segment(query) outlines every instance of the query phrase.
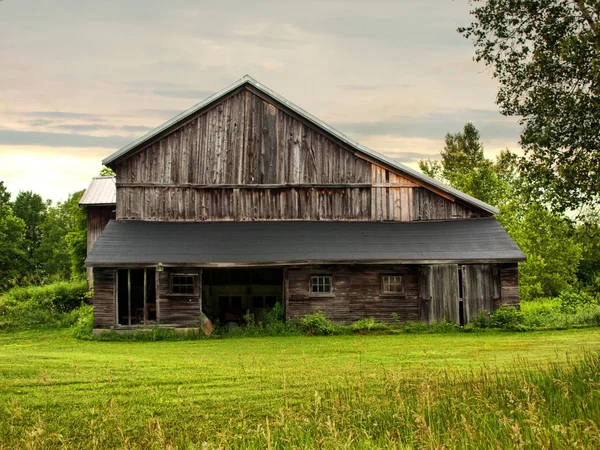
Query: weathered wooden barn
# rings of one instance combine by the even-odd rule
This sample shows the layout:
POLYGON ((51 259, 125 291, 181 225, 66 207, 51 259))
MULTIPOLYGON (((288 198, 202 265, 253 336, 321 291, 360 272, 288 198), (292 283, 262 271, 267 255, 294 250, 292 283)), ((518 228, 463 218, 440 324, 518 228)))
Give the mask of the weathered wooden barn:
POLYGON ((225 323, 241 322, 248 309, 259 317, 280 301, 287 320, 321 310, 334 321, 349 322, 364 318, 438 321, 443 318, 465 324, 482 309, 492 311, 501 303, 519 305, 517 262, 525 260, 522 252, 497 221, 493 207, 445 185, 353 141, 247 75, 240 80, 179 115, 106 158, 103 163, 116 172, 116 215, 90 249, 86 264, 93 268, 95 328, 110 328, 157 324, 179 327, 197 327, 202 316, 225 323))

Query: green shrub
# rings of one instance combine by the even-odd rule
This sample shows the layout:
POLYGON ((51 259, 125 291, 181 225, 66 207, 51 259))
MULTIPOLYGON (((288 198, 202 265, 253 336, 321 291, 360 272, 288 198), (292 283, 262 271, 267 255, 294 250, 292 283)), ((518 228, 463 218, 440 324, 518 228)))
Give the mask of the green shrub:
POLYGON ((0 321, 9 326, 18 327, 45 326, 69 326, 73 323, 69 318, 69 313, 81 306, 90 296, 85 280, 78 282, 59 282, 42 286, 32 286, 15 288, 4 293, 0 299, 0 321))
POLYGON ((378 332, 387 331, 390 329, 390 326, 384 323, 376 321, 374 318, 365 318, 367 319, 362 319, 351 324, 350 327, 353 332, 360 333, 378 332))
POLYGON ((519 331, 523 331, 524 321, 523 313, 513 306, 501 305, 494 313, 490 314, 489 323, 490 328, 519 331))
POLYGON ((77 309, 71 312, 69 319, 71 319, 73 323, 72 328, 74 336, 79 339, 89 339, 92 337, 94 321, 93 310, 92 306, 84 304, 77 309))
POLYGON ((489 328, 490 324, 490 313, 484 309, 479 311, 477 316, 471 320, 471 322, 466 325, 471 325, 471 327, 478 329, 484 329, 489 328))
POLYGON ((315 312, 317 313, 304 316, 301 320, 300 324, 301 328, 306 334, 313 335, 330 335, 334 334, 336 330, 336 326, 324 315, 322 311, 315 312))
POLYGON ((401 328, 401 330, 407 333, 422 333, 430 331, 430 327, 433 325, 428 325, 423 322, 419 321, 414 321, 416 322, 405 322, 401 328))
POLYGON ((581 292, 565 292, 561 293, 558 297, 560 301, 562 311, 572 313, 579 307, 586 305, 591 305, 598 304, 598 301, 595 297, 583 291, 581 292))

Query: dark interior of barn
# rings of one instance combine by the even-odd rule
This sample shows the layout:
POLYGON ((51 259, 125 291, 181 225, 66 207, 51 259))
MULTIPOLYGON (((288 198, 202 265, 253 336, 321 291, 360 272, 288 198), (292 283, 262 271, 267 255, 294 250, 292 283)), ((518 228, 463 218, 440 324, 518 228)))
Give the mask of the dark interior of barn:
POLYGON ((283 268, 258 268, 242 269, 218 268, 216 269, 204 269, 202 277, 202 309, 211 321, 222 324, 245 324, 244 316, 249 310, 254 316, 256 321, 260 322, 265 320, 265 314, 273 308, 277 302, 281 303, 283 296, 283 268))
POLYGON ((156 323, 156 301, 155 278, 155 269, 119 269, 117 277, 118 324, 123 326, 128 325, 138 325, 156 323))

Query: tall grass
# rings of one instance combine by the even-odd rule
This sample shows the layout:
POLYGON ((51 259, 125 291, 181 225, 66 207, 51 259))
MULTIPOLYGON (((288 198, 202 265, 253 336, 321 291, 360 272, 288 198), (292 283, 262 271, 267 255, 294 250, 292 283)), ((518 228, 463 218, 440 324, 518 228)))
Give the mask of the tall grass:
MULTIPOLYGON (((360 371, 357 375, 308 384, 312 391, 299 393, 290 388, 284 377, 281 385, 270 388, 282 390, 283 400, 278 410, 260 408, 261 380, 255 379, 255 392, 247 397, 205 400, 207 404, 190 401, 186 394, 193 386, 180 386, 172 399, 164 399, 160 389, 149 391, 145 384, 125 384, 130 400, 107 395, 103 405, 83 404, 72 407, 72 419, 55 410, 51 402, 42 410, 31 409, 14 400, 8 402, 0 412, 0 448, 124 448, 131 449, 154 448, 199 448, 203 449, 224 448, 308 448, 335 449, 346 448, 501 449, 524 448, 545 449, 600 448, 600 430, 598 424, 600 413, 600 354, 594 353, 566 364, 530 366, 523 362, 520 369, 509 371, 481 368, 467 373, 429 368, 405 373, 400 370, 387 370, 375 376, 369 371, 360 371), (152 412, 166 402, 171 406, 164 412, 152 412), (212 408, 213 402, 221 403, 220 412, 212 408)), ((42 371, 38 387, 52 395, 54 390, 52 377, 42 371)), ((178 383, 175 372, 169 381, 178 383)))

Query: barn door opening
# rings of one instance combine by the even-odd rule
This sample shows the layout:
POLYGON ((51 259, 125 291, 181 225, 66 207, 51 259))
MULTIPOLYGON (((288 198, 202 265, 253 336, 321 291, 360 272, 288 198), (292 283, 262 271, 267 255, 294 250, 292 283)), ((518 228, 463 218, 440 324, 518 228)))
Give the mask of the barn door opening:
POLYGON ((202 296, 203 300, 203 311, 213 323, 230 324, 245 324, 244 315, 249 311, 258 322, 264 321, 266 313, 272 309, 278 302, 283 305, 283 269, 278 268, 224 269, 204 269, 203 274, 202 296))
POLYGON ((123 326, 150 324, 156 322, 156 299, 155 276, 155 269, 121 269, 117 270, 117 291, 116 300, 117 324, 123 326))

